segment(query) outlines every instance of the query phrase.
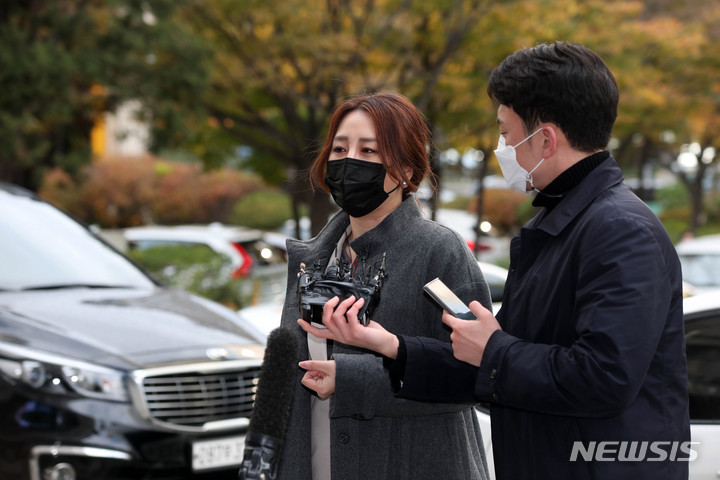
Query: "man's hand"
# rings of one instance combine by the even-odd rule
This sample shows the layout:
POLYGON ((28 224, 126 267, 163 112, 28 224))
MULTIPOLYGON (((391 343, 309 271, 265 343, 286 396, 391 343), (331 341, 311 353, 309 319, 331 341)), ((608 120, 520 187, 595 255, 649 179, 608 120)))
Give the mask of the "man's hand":
POLYGON ((335 382, 336 364, 334 360, 320 361, 315 361, 309 360, 300 362, 299 366, 307 371, 302 378, 301 383, 308 388, 316 392, 321 399, 327 398, 335 392, 335 382))
POLYGON ((473 301, 469 305, 470 310, 475 314, 478 320, 465 320, 456 318, 446 311, 443 312, 442 321, 452 329, 451 339, 454 357, 469 364, 479 367, 484 353, 485 348, 490 337, 494 332, 501 329, 499 324, 490 311, 485 308, 477 301, 473 301))
POLYGON ((351 345, 377 352, 391 359, 396 359, 399 342, 397 337, 372 320, 365 327, 361 324, 357 317, 360 310, 364 303, 363 298, 357 300, 352 296, 340 303, 339 297, 334 297, 324 305, 322 321, 327 328, 325 329, 317 327, 301 319, 298 320, 299 325, 307 332, 312 334, 319 338, 331 339, 347 345, 351 345))

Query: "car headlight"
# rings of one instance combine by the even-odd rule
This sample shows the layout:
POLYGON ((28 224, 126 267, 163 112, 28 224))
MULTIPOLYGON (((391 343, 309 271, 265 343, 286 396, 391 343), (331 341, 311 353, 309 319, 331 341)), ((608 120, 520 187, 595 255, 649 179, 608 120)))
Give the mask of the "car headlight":
POLYGON ((106 398, 119 401, 128 401, 128 396, 124 381, 124 375, 118 371, 88 364, 80 365, 76 365, 70 366, 63 366, 62 371, 65 378, 68 383, 75 391, 86 396, 106 398))
POLYGON ((129 401, 128 393, 125 382, 126 376, 123 372, 109 368, 13 345, 0 344, 0 356, 5 357, 0 360, 0 371, 11 379, 21 382, 34 389, 56 394, 67 394, 74 393, 84 396, 122 402, 129 401))

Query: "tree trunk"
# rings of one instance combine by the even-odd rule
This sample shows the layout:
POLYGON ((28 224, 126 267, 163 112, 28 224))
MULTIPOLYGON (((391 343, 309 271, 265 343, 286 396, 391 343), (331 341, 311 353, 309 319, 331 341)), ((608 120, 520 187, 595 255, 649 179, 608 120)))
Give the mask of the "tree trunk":
POLYGON ((646 202, 652 199, 653 195, 652 188, 648 189, 645 187, 646 183, 645 173, 646 175, 646 166, 648 165, 650 156, 654 146, 650 140, 645 139, 642 146, 638 151, 637 156, 637 164, 638 168, 637 172, 638 180, 638 187, 635 194, 642 200, 646 202))
POLYGON ((430 204, 431 220, 436 221, 437 215, 437 210, 439 207, 439 197, 442 184, 442 170, 439 159, 439 152, 437 148, 433 148, 430 153, 429 164, 435 180, 434 188, 431 188, 431 196, 429 202, 430 204))
POLYGON ((489 156, 483 151, 484 156, 478 168, 478 180, 479 182, 477 192, 477 198, 476 211, 477 219, 475 228, 476 238, 474 249, 475 258, 478 258, 480 250, 483 233, 481 229, 481 226, 484 213, 484 179, 487 173, 489 156))
POLYGON ((691 211, 689 231, 693 236, 696 235, 699 228, 702 224, 702 213, 703 215, 702 202, 703 198, 702 191, 702 178, 699 174, 690 185, 691 207, 691 211))
POLYGON ((315 237, 325 225, 328 221, 330 213, 330 207, 329 196, 322 189, 316 189, 310 200, 310 211, 311 229, 312 237, 315 237))

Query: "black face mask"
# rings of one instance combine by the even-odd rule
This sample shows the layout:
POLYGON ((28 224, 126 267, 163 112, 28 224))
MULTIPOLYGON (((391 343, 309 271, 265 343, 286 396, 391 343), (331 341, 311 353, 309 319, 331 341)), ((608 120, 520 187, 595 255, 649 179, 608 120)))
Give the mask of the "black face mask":
POLYGON ((336 204, 353 217, 362 217, 373 211, 382 204, 397 187, 389 192, 384 192, 384 183, 386 172, 384 166, 380 163, 359 160, 347 157, 343 159, 328 161, 325 182, 329 189, 336 204))

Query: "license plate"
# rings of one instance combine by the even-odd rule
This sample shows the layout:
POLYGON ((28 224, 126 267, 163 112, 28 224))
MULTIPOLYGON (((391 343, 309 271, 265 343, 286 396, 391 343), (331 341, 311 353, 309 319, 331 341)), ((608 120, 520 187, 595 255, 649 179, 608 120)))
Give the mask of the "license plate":
POLYGON ((245 443, 245 436, 236 436, 219 439, 199 441, 193 443, 192 448, 192 467, 194 471, 198 471, 233 466, 240 466, 243 459, 245 443))

